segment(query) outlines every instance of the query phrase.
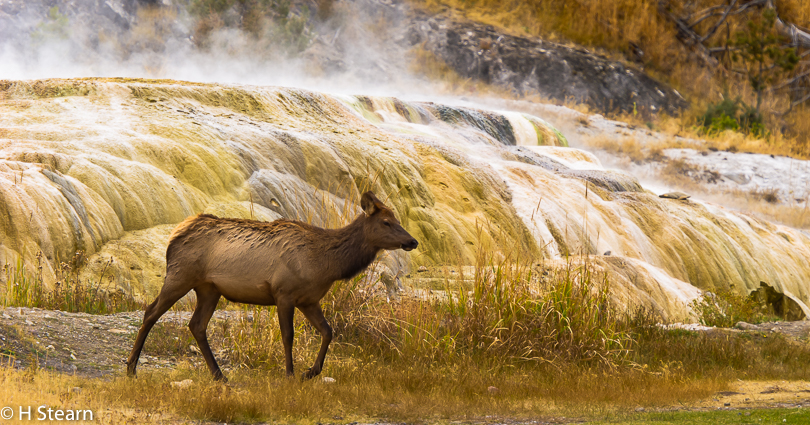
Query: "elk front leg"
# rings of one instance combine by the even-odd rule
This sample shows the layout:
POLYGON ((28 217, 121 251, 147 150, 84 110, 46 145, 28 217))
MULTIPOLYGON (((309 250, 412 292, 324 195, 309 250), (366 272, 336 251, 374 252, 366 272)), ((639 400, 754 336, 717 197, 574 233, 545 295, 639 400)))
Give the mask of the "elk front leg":
POLYGON ((286 363, 286 375, 289 377, 294 375, 292 352, 292 349, 294 333, 293 321, 295 308, 291 305, 278 304, 277 309, 278 317, 283 345, 284 347, 286 363))
POLYGON ((332 329, 325 318, 319 304, 314 304, 309 306, 299 308, 311 324, 318 330, 322 337, 322 344, 314 365, 302 375, 302 379, 311 379, 321 373, 327 352, 332 339, 332 329))

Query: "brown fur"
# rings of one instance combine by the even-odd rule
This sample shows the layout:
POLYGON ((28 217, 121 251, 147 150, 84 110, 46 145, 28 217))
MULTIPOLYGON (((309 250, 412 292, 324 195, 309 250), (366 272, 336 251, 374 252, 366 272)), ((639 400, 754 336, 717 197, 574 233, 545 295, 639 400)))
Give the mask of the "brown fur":
POLYGON ((306 379, 320 374, 333 331, 323 316, 319 303, 336 280, 352 278, 367 267, 381 249, 414 249, 419 243, 401 227, 391 210, 381 203, 371 192, 366 192, 360 201, 364 212, 350 224, 340 229, 324 229, 300 222, 281 219, 270 223, 202 214, 183 220, 172 233, 167 251, 167 270, 164 285, 157 299, 146 309, 143 323, 127 363, 130 377, 135 374, 139 356, 148 333, 159 318, 180 298, 193 289, 197 295, 197 305, 189 326, 214 377, 224 379, 209 347, 206 334, 207 325, 221 296, 231 301, 262 305, 276 305, 285 350, 287 375, 293 375, 292 353, 293 321, 294 308, 298 308, 322 335, 322 346, 315 363, 305 374, 306 379))

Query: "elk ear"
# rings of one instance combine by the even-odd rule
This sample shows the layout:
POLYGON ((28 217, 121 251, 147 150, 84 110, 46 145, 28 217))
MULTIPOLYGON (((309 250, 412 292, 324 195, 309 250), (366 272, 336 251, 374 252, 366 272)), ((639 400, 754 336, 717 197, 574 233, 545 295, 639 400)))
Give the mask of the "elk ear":
POLYGON ((373 192, 369 191, 363 194, 360 201, 361 207, 367 216, 371 216, 380 210, 384 207, 379 199, 375 196, 373 192))

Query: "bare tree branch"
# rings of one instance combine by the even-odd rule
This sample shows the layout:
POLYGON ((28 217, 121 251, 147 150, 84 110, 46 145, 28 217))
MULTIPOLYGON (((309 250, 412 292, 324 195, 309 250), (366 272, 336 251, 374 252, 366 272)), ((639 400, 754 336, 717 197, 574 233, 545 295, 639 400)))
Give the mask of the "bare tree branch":
POLYGON ((715 23, 706 34, 697 41, 702 44, 704 42, 709 38, 714 35, 717 30, 727 18, 737 3, 738 0, 733 0, 726 10, 722 17, 715 23))
POLYGON ((669 0, 658 0, 658 10, 660 14, 670 21, 675 24, 678 30, 677 37, 687 46, 693 49, 698 58, 706 65, 712 68, 717 68, 720 64, 711 54, 705 46, 700 41, 700 36, 692 30, 686 22, 672 14, 669 10, 669 0))
POLYGON ((714 13, 714 11, 719 10, 725 8, 724 6, 714 6, 707 9, 702 12, 703 16, 693 23, 689 25, 689 28, 693 28, 700 23, 706 19, 716 16, 720 16, 722 14, 714 13))
MULTIPOLYGON (((798 47, 806 48, 810 48, 810 31, 806 31, 791 23, 785 23, 777 13, 775 26, 779 33, 791 39, 792 43, 798 47)), ((776 10, 773 0, 767 0, 767 7, 776 10)))
POLYGON ((775 91, 790 85, 797 82, 805 77, 810 76, 810 70, 808 70, 790 79, 772 87, 768 90, 773 91, 775 91))
POLYGON ((764 6, 770 2, 772 0, 756 0, 749 2, 741 6, 732 14, 736 15, 744 12, 751 7, 764 6))
POLYGON ((803 103, 809 100, 810 100, 810 93, 799 100, 797 101, 791 102, 790 107, 790 109, 803 103))

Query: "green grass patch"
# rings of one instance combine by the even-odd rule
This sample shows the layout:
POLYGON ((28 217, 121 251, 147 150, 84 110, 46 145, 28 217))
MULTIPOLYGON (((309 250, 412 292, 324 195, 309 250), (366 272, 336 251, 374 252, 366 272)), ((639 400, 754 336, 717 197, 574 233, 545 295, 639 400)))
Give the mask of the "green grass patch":
POLYGON ((656 423, 661 424, 696 425, 701 424, 713 425, 734 424, 810 424, 810 409, 798 408, 780 408, 778 409, 724 410, 698 411, 682 411, 660 412, 640 413, 624 415, 618 415, 614 418, 588 423, 593 425, 610 424, 623 424, 627 425, 656 423))

